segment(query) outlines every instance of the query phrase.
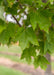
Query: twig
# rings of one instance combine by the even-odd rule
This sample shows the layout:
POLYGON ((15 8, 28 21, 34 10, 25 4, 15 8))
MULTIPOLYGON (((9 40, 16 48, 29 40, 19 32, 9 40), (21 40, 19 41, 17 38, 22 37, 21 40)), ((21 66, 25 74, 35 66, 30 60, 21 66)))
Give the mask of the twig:
MULTIPOLYGON (((21 4, 20 3, 19 5, 22 10, 23 8, 21 4)), ((27 15, 27 14, 24 10, 24 14, 27 15)), ((19 2, 19 0, 15 0, 18 2, 19 2)))
MULTIPOLYGON (((23 8, 21 4, 20 3, 19 5, 22 10, 23 8)), ((27 14, 24 10, 24 14, 27 15, 27 14)))
POLYGON ((12 16, 17 23, 17 26, 18 24, 20 28, 21 26, 21 25, 17 20, 15 17, 16 16, 12 16))

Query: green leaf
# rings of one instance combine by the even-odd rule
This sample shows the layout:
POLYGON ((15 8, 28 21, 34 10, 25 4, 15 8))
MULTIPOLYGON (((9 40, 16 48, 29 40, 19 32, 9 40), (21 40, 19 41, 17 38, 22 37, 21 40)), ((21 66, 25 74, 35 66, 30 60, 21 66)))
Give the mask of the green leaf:
POLYGON ((44 46, 44 51, 45 55, 49 50, 51 54, 53 51, 54 53, 54 46, 51 42, 50 44, 46 39, 44 46))
POLYGON ((41 30, 43 30, 48 33, 49 29, 49 28, 51 25, 50 18, 49 20, 50 16, 49 14, 51 14, 49 12, 51 11, 47 10, 40 10, 40 9, 36 11, 32 11, 30 14, 30 21, 33 28, 35 31, 35 29, 37 26, 38 24, 41 30), (46 17, 47 17, 47 18, 46 19, 46 17))
POLYGON ((3 17, 4 11, 4 7, 2 6, 0 6, 0 19, 4 20, 4 15, 3 17))
POLYGON ((52 22, 54 25, 54 15, 52 18, 52 22))
POLYGON ((18 3, 15 3, 11 6, 13 7, 7 7, 6 10, 7 13, 14 15, 16 14, 17 15, 18 3))
POLYGON ((47 38, 45 42, 44 49, 45 53, 49 50, 51 53, 54 52, 54 29, 52 28, 50 28, 49 34, 46 35, 47 38))
POLYGON ((51 16, 47 15, 50 13, 46 12, 49 10, 42 10, 44 11, 41 10, 39 14, 39 26, 41 30, 43 30, 48 33, 49 32, 49 28, 51 25, 51 24, 49 17, 51 16), (46 19, 46 17, 47 17, 47 18, 46 19))
POLYGON ((0 33, 4 30, 6 29, 5 22, 4 21, 0 19, 0 33))
POLYGON ((35 33, 32 28, 28 28, 26 31, 28 38, 29 42, 30 42, 34 45, 39 45, 36 34, 35 33))
POLYGON ((29 45, 29 44, 26 32, 24 30, 21 35, 20 33, 20 36, 18 36, 19 40, 18 38, 19 41, 19 44, 22 50, 28 47, 29 45))
POLYGON ((24 49, 29 46, 29 43, 32 43, 34 45, 38 45, 38 41, 36 36, 32 28, 28 28, 26 29, 18 36, 19 44, 22 49, 24 49))
POLYGON ((9 6, 11 7, 13 4, 15 0, 10 0, 12 1, 8 0, 7 1, 9 6))
POLYGON ((39 67, 39 58, 41 57, 37 56, 38 57, 34 58, 34 63, 33 63, 35 68, 39 67))
POLYGON ((23 3, 31 5, 33 3, 31 2, 35 0, 22 0, 24 1, 20 0, 20 3, 25 4, 23 3))
POLYGON ((18 26, 17 25, 12 23, 8 23, 7 29, 6 29, 10 36, 10 37, 14 37, 17 31, 18 26))
POLYGON ((37 56, 34 60, 34 64, 36 69, 39 65, 42 69, 46 70, 47 66, 49 63, 47 59, 43 56, 39 56, 41 55, 37 56))
POLYGON ((30 47, 25 49, 22 54, 21 59, 25 59, 24 58, 29 62, 31 62, 32 59, 31 56, 36 57, 36 48, 34 46, 30 46, 30 47))
POLYGON ((43 55, 40 60, 41 62, 40 67, 45 70, 46 70, 47 66, 49 63, 47 59, 46 59, 43 55))
POLYGON ((4 0, 0 0, 0 5, 1 3, 1 2, 4 0))
POLYGON ((37 20, 38 18, 36 14, 38 13, 35 12, 31 12, 30 15, 30 21, 34 31, 37 26, 37 20))
POLYGON ((50 44, 46 41, 44 45, 44 53, 45 53, 49 50, 50 44))
POLYGON ((5 30, 4 29, 0 35, 0 43, 4 44, 8 44, 10 39, 11 37, 11 39, 14 38, 17 30, 17 26, 16 25, 12 23, 5 24, 7 25, 7 26, 5 30))
POLYGON ((40 44, 39 45, 40 55, 44 55, 44 42, 42 41, 38 43, 40 44))
POLYGON ((9 41, 9 36, 8 32, 4 30, 2 33, 1 35, 0 33, 0 43, 5 44, 7 44, 9 41))

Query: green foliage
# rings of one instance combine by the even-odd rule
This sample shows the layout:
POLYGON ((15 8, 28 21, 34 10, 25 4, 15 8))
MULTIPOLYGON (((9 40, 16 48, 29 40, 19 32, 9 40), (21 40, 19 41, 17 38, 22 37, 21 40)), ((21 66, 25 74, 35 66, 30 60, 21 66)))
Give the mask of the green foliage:
POLYGON ((0 0, 0 4, 1 4, 3 0, 0 0))
POLYGON ((4 7, 2 6, 0 6, 0 19, 4 20, 4 16, 3 15, 4 11, 4 7))
POLYGON ((14 3, 11 8, 10 6, 9 8, 9 5, 6 9, 6 12, 13 15, 17 15, 18 3, 14 3))
POLYGON ((0 35, 0 43, 5 44, 9 44, 10 43, 12 38, 14 38, 17 28, 17 26, 16 25, 12 23, 8 23, 6 26, 6 28, 0 35))
POLYGON ((54 52, 54 29, 52 28, 51 27, 48 35, 47 33, 47 40, 45 42, 45 48, 44 46, 45 50, 43 51, 47 52, 48 49, 51 53, 54 52))
POLYGON ((46 53, 50 53, 54 52, 54 0, 46 0, 48 1, 44 0, 0 0, 0 42, 1 44, 5 44, 9 45, 13 43, 17 43, 19 40, 19 46, 20 46, 22 51, 22 55, 21 58, 23 59, 25 58, 28 62, 32 62, 32 61, 34 58, 34 64, 36 68, 39 66, 40 66, 40 67, 45 69, 48 63, 47 59, 44 57, 46 53), (11 17, 15 19, 14 20, 17 22, 15 23, 9 22, 6 20, 6 16, 5 17, 4 19, 3 13, 6 12, 6 15, 7 15, 10 14, 13 16, 11 17), (28 16, 27 17, 27 19, 23 19, 22 21, 22 25, 19 23, 20 19, 24 18, 24 15, 28 16), (19 16, 18 18, 15 16, 19 16), (33 56, 33 59, 32 58, 33 56))
POLYGON ((29 42, 30 43, 34 45, 38 45, 38 41, 36 37, 35 33, 32 28, 28 28, 24 30, 18 35, 20 36, 16 35, 18 36, 17 40, 19 40, 19 44, 22 49, 22 50, 29 46, 29 42))
POLYGON ((34 61, 35 68, 37 68, 39 65, 42 69, 46 69, 47 67, 46 63, 47 64, 49 64, 49 63, 45 57, 43 56, 37 56, 34 61), (44 66, 43 67, 43 65, 44 65, 44 66))
POLYGON ((52 14, 48 9, 44 10, 46 9, 42 10, 44 9, 38 9, 40 10, 32 11, 30 14, 30 20, 33 28, 34 30, 37 26, 38 23, 40 28, 40 29, 45 31, 48 32, 50 25, 51 27, 51 22, 50 17, 51 19, 52 14), (46 19, 46 17, 47 17, 47 18, 46 19), (44 24, 44 25, 43 26, 43 24, 44 24))
POLYGON ((35 59, 36 53, 36 49, 33 45, 32 48, 30 45, 30 47, 25 49, 22 54, 21 59, 26 58, 26 60, 30 63, 32 59, 31 57, 34 57, 35 59))
POLYGON ((0 19, 0 34, 5 28, 6 30, 5 22, 4 21, 0 19))
POLYGON ((10 0, 12 1, 8 0, 7 1, 9 6, 11 7, 15 0, 10 0))
POLYGON ((52 19, 53 25, 54 23, 54 17, 53 15, 52 19))

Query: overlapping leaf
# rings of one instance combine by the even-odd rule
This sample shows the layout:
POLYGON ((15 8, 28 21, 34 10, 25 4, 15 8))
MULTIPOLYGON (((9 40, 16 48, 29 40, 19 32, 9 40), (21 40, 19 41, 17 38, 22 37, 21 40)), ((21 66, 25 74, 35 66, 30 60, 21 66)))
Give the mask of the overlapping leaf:
POLYGON ((21 33, 18 37, 19 43, 22 49, 24 49, 29 46, 29 43, 32 43, 34 45, 38 45, 38 41, 36 36, 32 28, 28 28, 22 32, 21 33))
POLYGON ((50 33, 46 35, 47 37, 47 41, 46 39, 44 49, 45 53, 48 51, 52 52, 50 53, 54 52, 54 29, 52 27, 49 32, 50 33))
POLYGON ((39 66, 43 69, 46 69, 47 68, 47 64, 49 64, 48 60, 43 56, 37 56, 34 60, 35 69, 36 68, 39 66))
POLYGON ((22 54, 21 59, 25 59, 24 58, 29 62, 31 62, 32 58, 32 57, 36 57, 36 48, 34 46, 30 46, 30 47, 25 49, 22 54))
POLYGON ((17 28, 15 25, 16 24, 10 23, 8 23, 6 28, 0 35, 0 43, 4 44, 8 44, 9 42, 10 37, 11 39, 14 38, 15 34, 16 34, 17 28))
POLYGON ((38 23, 40 28, 40 29, 45 31, 48 32, 49 28, 51 25, 50 18, 49 20, 50 16, 49 14, 50 14, 48 10, 43 10, 43 11, 39 9, 39 10, 35 12, 36 11, 32 11, 30 14, 30 21, 33 28, 35 31, 35 29, 37 26, 38 23))

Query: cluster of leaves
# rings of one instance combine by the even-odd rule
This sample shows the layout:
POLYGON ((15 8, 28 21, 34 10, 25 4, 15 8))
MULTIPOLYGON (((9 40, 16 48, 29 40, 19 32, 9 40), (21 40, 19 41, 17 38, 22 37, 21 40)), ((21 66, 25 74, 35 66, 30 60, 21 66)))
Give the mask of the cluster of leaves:
POLYGON ((45 54, 48 53, 52 53, 54 50, 54 0, 0 0, 0 42, 1 44, 5 44, 9 45, 13 43, 17 43, 15 42, 19 41, 19 46, 20 46, 22 50, 22 54, 21 59, 24 59, 25 58, 29 63, 33 61, 31 60, 34 60, 33 63, 37 69, 38 65, 39 66, 42 68, 46 69, 47 64, 49 64, 49 63, 45 57, 45 54), (7 23, 6 16, 9 14, 11 14, 13 19, 17 22, 16 23, 8 22, 7 23), (22 25, 19 23, 20 19, 24 17, 24 15, 26 15, 27 17, 27 19, 23 19, 22 22, 23 22, 22 25), (5 11, 6 13, 5 17, 3 16, 4 14, 5 11), (16 17, 19 16, 18 18, 16 17), (25 14, 23 15, 21 14, 25 14))

